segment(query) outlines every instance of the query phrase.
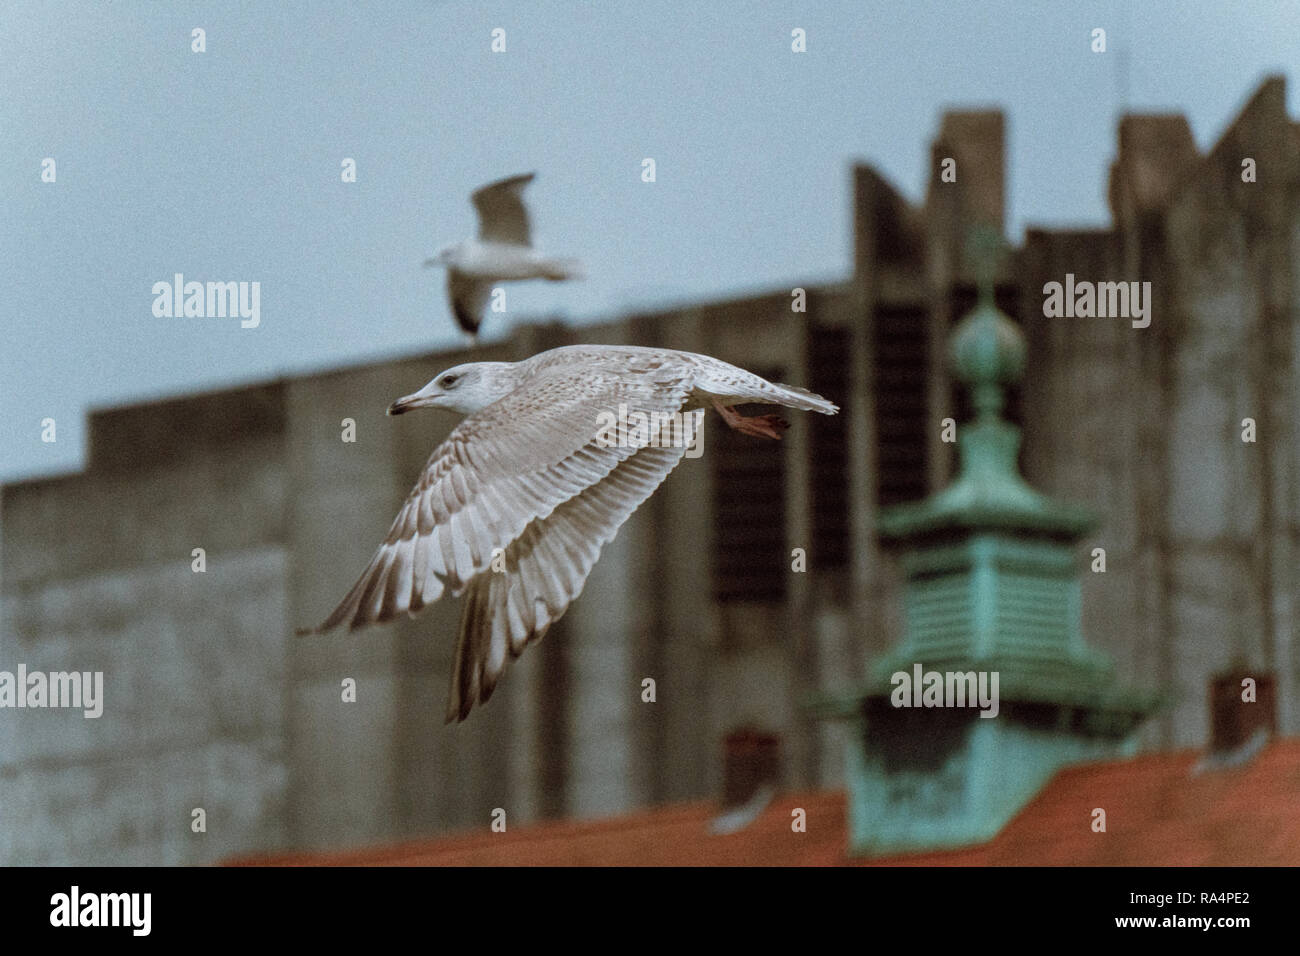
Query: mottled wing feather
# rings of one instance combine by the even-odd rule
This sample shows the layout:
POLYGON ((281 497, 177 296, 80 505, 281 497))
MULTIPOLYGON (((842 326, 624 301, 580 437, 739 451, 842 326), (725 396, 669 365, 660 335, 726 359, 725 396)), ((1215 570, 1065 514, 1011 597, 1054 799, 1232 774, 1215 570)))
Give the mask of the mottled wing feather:
POLYGON ((503 179, 487 185, 475 191, 471 197, 479 218, 479 240, 526 246, 530 245, 530 231, 527 211, 522 199, 522 191, 534 178, 534 172, 503 179))
POLYGON ((352 630, 414 612, 440 597, 447 585, 458 595, 472 579, 489 568, 495 548, 507 549, 535 519, 548 517, 558 506, 599 482, 637 449, 598 441, 601 411, 616 411, 621 403, 631 408, 670 413, 680 408, 691 388, 688 379, 644 376, 631 382, 584 369, 567 366, 548 369, 493 405, 465 419, 434 452, 372 560, 345 599, 315 631, 321 632, 345 625, 352 630))
POLYGON ((641 448, 581 494, 563 502, 547 516, 534 519, 503 553, 504 572, 484 571, 468 583, 445 718, 448 722, 465 719, 475 704, 488 701, 508 661, 517 658, 528 644, 540 639, 579 594, 604 544, 608 543, 635 509, 645 501, 681 460, 704 413, 698 411, 685 414, 686 432, 671 446, 641 448))

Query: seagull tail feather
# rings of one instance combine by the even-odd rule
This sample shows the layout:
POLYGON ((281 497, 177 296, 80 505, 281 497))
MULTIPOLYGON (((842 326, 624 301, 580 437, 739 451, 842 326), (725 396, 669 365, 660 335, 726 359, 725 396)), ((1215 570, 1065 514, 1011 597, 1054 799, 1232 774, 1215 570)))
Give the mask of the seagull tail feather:
POLYGON ((839 407, 825 398, 807 389, 782 383, 772 383, 782 394, 780 401, 785 406, 807 411, 813 411, 828 415, 834 415, 839 411, 839 407))

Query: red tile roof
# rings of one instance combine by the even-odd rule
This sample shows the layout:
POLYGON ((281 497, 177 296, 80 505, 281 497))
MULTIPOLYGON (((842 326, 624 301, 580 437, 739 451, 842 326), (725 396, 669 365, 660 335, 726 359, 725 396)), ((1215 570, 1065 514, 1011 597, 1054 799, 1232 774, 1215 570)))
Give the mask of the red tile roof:
POLYGON ((1188 751, 1146 755, 1130 760, 1077 766, 1059 772, 1040 793, 992 842, 967 849, 855 861, 846 856, 845 796, 841 791, 781 795, 748 829, 726 836, 711 835, 707 828, 719 807, 703 802, 649 810, 609 820, 549 822, 493 833, 488 829, 451 837, 351 851, 239 859, 230 863, 262 865, 394 865, 419 866, 514 865, 1049 865, 1300 865, 1300 740, 1274 741, 1248 766, 1192 774, 1201 753, 1188 751), (807 833, 791 831, 791 810, 799 806, 807 812, 807 833), (1094 833, 1090 827, 1095 807, 1106 810, 1107 833, 1094 833))

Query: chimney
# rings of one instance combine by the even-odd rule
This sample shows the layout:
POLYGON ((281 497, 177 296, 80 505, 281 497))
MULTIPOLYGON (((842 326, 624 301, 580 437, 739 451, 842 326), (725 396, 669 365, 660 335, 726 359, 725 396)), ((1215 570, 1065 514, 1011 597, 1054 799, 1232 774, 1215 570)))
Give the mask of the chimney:
POLYGON ((778 735, 762 731, 752 727, 743 727, 729 733, 724 739, 724 806, 731 807, 746 804, 766 783, 775 789, 780 783, 780 739, 778 735))
POLYGON ((1240 666, 1210 678, 1211 752, 1218 754, 1227 753, 1243 747, 1262 731, 1268 737, 1276 736, 1276 685, 1274 676, 1270 672, 1253 671, 1240 666))

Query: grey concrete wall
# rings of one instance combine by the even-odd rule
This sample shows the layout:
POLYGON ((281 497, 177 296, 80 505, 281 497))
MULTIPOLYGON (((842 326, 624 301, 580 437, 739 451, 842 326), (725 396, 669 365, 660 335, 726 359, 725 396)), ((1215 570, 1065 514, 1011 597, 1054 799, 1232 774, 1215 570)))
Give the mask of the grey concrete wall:
POLYGON ((1143 728, 1146 746, 1196 746, 1208 739, 1208 681, 1236 659, 1277 673, 1281 686, 1281 727, 1296 733, 1297 567, 1297 336, 1295 225, 1300 219, 1297 149, 1280 81, 1266 83, 1208 156, 1188 160, 1182 126, 1163 117, 1127 123, 1111 186, 1117 231, 1031 231, 1027 236, 1022 281, 1031 319, 1025 325, 1029 348, 1026 394, 1025 454, 1028 477, 1046 491, 1093 506, 1105 522, 1084 546, 1107 548, 1107 573, 1083 575, 1085 634, 1115 659, 1121 678, 1168 690, 1172 705, 1143 728), (1045 281, 1062 281, 1067 271, 1083 280, 1151 281, 1154 299, 1151 327, 1140 330, 1118 319, 1049 319, 1039 316, 1045 281), (1241 160, 1250 155, 1265 169, 1257 183, 1241 182, 1241 160), (1242 419, 1256 418, 1260 436, 1255 445, 1242 442, 1242 419))
POLYGON ((1296 733, 1298 684, 1294 654, 1299 636, 1295 605, 1300 514, 1296 455, 1300 401, 1296 348, 1298 271, 1294 235, 1300 216, 1300 147, 1286 113, 1284 82, 1277 78, 1264 84, 1175 197, 1166 216, 1175 338, 1170 352, 1168 466, 1170 567, 1169 590, 1178 649, 1171 676, 1181 691, 1174 740, 1185 745, 1203 739, 1205 677, 1235 660, 1278 672, 1281 727, 1296 733), (1256 443, 1242 441, 1242 421, 1252 417, 1259 431, 1256 443), (1242 182, 1242 159, 1256 160, 1258 181, 1242 182))
POLYGON ((279 388, 266 387, 96 415, 90 468, 84 475, 7 487, 3 503, 5 581, 0 610, 0 669, 103 671, 104 713, 95 720, 65 709, 7 710, 0 716, 0 862, 11 864, 81 863, 118 864, 198 863, 236 853, 285 847, 288 780, 284 707, 287 672, 285 584, 287 560, 281 541, 286 492, 277 439, 283 423, 279 388), (191 571, 191 549, 206 548, 206 572, 191 571), (193 809, 206 811, 206 834, 191 831, 193 809))
MULTIPOLYGON (((1152 328, 1137 329, 1125 318, 1047 318, 1042 313, 1044 283, 1061 282, 1072 272, 1078 282, 1129 281, 1146 277, 1124 273, 1113 234, 1099 231, 1056 232, 1032 231, 1026 236, 1021 293, 1026 308, 1023 323, 1029 358, 1023 387, 1026 416, 1022 443, 1026 477, 1036 487, 1059 498, 1089 506, 1102 524, 1079 544, 1084 634, 1089 643, 1107 653, 1116 664, 1117 677, 1126 684, 1149 687, 1162 680, 1162 619, 1152 614, 1145 596, 1158 584, 1145 571, 1141 556, 1143 528, 1159 520, 1164 511, 1142 498, 1139 476, 1150 464, 1140 449, 1139 427, 1153 413, 1144 400, 1129 356, 1146 349, 1161 331, 1154 319, 1152 328), (1105 549, 1105 573, 1092 571, 1094 548, 1105 549)), ((1155 305, 1156 318, 1165 321, 1160 304, 1155 305)))

